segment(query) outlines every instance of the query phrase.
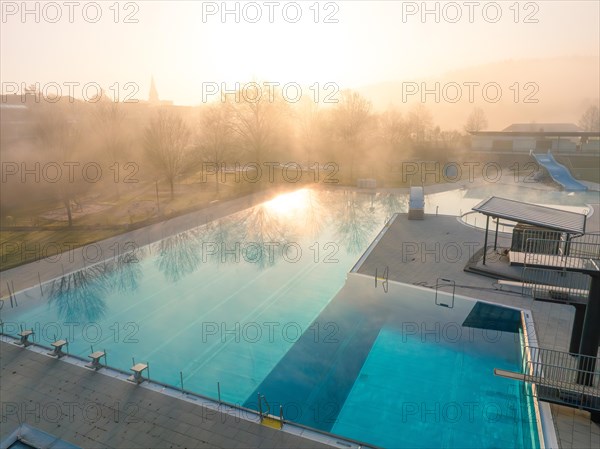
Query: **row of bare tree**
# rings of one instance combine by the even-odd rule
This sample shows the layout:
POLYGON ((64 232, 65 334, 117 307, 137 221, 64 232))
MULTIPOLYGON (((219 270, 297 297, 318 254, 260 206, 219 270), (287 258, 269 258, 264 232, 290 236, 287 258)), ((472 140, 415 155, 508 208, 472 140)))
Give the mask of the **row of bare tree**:
MULTIPOLYGON (((285 163, 291 161, 303 164, 334 162, 340 169, 341 181, 351 184, 361 175, 375 177, 384 173, 400 161, 412 158, 424 159, 468 148, 468 136, 456 130, 444 131, 434 124, 433 117, 424 104, 418 104, 404 112, 392 108, 377 114, 368 99, 353 91, 341 91, 337 103, 321 105, 306 96, 296 103, 290 103, 277 91, 267 96, 246 87, 243 93, 227 96, 216 102, 198 107, 153 106, 146 103, 114 103, 102 96, 99 102, 42 101, 30 106, 27 122, 12 141, 1 140, 2 160, 12 164, 3 173, 2 218, 22 206, 25 197, 29 207, 45 206, 49 201, 60 202, 65 208, 69 224, 73 223, 73 208, 77 208, 77 199, 86 196, 118 198, 124 188, 151 189, 155 180, 168 183, 171 200, 181 180, 194 177, 210 166, 218 196, 220 170, 236 162, 251 162, 258 165, 271 161, 285 163)), ((485 113, 476 107, 466 120, 464 131, 479 131, 488 127, 485 113)), ((590 108, 581 119, 586 128, 597 126, 598 111, 590 108)))
MULTIPOLYGON (((189 125, 185 117, 170 110, 158 110, 144 134, 144 148, 149 161, 168 180, 172 193, 175 180, 190 170, 197 171, 199 163, 209 163, 218 170, 227 162, 243 160, 251 161, 259 165, 267 161, 296 161, 308 164, 312 162, 334 162, 345 169, 346 181, 351 182, 355 179, 357 166, 373 165, 374 161, 382 161, 387 165, 391 160, 409 157, 416 146, 427 144, 460 147, 465 137, 456 131, 442 131, 434 125, 432 116, 424 105, 415 106, 405 117, 395 108, 380 114, 373 113, 371 102, 356 92, 343 90, 338 103, 323 108, 306 97, 296 104, 289 104, 276 94, 272 99, 250 94, 250 98, 261 97, 258 101, 233 100, 233 96, 201 108, 196 122, 189 125)), ((482 129, 487 124, 484 112, 476 108, 467 125, 476 130, 482 129)))

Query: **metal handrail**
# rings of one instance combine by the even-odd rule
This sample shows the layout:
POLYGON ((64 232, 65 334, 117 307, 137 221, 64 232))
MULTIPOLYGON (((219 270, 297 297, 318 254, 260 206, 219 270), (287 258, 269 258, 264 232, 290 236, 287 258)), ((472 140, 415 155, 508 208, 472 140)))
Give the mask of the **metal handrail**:
POLYGON ((441 306, 449 308, 453 308, 455 299, 456 282, 454 280, 442 278, 437 278, 436 282, 435 291, 435 305, 441 306), (452 300, 450 305, 438 301, 438 290, 440 286, 445 286, 447 285, 452 285, 453 288, 452 293, 452 300))
POLYGON ((537 389, 532 389, 532 395, 541 400, 551 401, 590 410, 600 410, 600 371, 598 371, 598 357, 589 356, 531 346, 525 346, 523 351, 522 372, 517 373, 499 369, 494 370, 497 375, 523 381, 535 385, 537 389))
POLYGON ((558 301, 563 301, 566 303, 586 303, 588 297, 591 284, 591 276, 583 273, 572 272, 568 272, 561 270, 537 267, 525 266, 522 275, 522 291, 530 290, 532 299, 544 299, 558 301))
POLYGON ((531 266, 529 265, 554 267, 556 269, 569 269, 583 271, 588 271, 592 269, 592 264, 588 268, 585 262, 600 259, 600 243, 576 241, 565 239, 527 238, 524 249, 524 266, 531 266))

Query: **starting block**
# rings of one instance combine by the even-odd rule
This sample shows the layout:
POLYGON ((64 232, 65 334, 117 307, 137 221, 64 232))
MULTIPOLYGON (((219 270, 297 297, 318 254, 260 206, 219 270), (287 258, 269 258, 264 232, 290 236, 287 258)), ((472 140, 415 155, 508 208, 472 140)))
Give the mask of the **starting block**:
POLYGON ((96 351, 92 353, 87 356, 93 360, 89 363, 85 365, 85 367, 90 369, 97 370, 103 367, 103 365, 98 361, 107 354, 103 351, 96 351))
POLYGON ((17 334, 20 337, 19 342, 14 343, 20 346, 26 347, 33 344, 33 343, 28 340, 29 337, 34 334, 33 330, 24 330, 17 334))
POLYGON ((130 376, 127 380, 135 383, 138 384, 142 383, 145 379, 142 375, 143 371, 147 369, 149 365, 142 363, 137 363, 131 368, 130 369, 134 374, 130 376))
POLYGON ((60 358, 66 354, 62 351, 63 346, 68 345, 68 341, 61 339, 50 344, 54 348, 52 352, 46 353, 49 355, 55 357, 60 358))

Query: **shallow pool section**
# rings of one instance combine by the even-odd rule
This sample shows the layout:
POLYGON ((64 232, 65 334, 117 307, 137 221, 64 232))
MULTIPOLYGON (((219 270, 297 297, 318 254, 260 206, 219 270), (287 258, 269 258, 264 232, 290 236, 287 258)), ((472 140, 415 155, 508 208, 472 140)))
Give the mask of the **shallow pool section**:
MULTIPOLYGON (((380 332, 332 429, 334 433, 351 436, 370 434, 373 442, 384 447, 413 447, 417 448, 448 447, 480 448, 491 447, 513 448, 534 447, 535 435, 528 430, 536 422, 528 422, 527 399, 520 391, 520 385, 489 375, 497 367, 519 371, 519 364, 481 351, 471 351, 453 344, 440 344, 433 341, 423 342, 420 337, 409 336, 396 328, 384 328, 380 332)), ((509 353, 515 354, 514 339, 504 337, 504 342, 496 341, 509 353)))

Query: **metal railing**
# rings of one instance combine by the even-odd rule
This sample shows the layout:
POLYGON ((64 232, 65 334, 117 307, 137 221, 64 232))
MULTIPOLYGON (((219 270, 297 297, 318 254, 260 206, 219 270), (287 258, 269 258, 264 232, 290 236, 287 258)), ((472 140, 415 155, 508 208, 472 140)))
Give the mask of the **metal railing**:
POLYGON ((524 381, 536 384, 537 388, 532 390, 532 395, 537 395, 538 399, 562 403, 587 409, 600 410, 600 371, 598 371, 598 357, 594 357, 582 355, 573 355, 566 352, 530 346, 526 346, 522 362, 522 372, 524 376, 524 381))
POLYGON ((541 254, 562 254, 562 248, 567 239, 567 234, 563 233, 560 231, 544 229, 532 229, 516 227, 512 238, 511 251, 527 252, 527 249, 534 249, 541 254), (530 241, 536 241, 537 243, 534 248, 528 245, 530 241))
MULTIPOLYGON (((474 227, 474 228, 485 229, 486 220, 486 216, 476 211, 469 211, 462 214, 462 209, 459 214, 461 221, 467 225, 474 227), (477 226, 479 221, 479 227, 477 226)), ((503 220, 499 220, 498 225, 498 232, 504 234, 511 234, 516 224, 517 223, 503 220)), ((496 223, 490 223, 490 230, 495 230, 496 223)))
POLYGON ((597 271, 598 269, 594 261, 600 259, 600 243, 562 239, 527 238, 525 245, 522 252, 524 252, 524 266, 540 266, 583 271, 597 271))
POLYGON ((536 250, 539 253, 544 253, 574 257, 595 258, 600 258, 600 233, 589 233, 572 237, 567 236, 567 234, 558 231, 538 229, 526 229, 522 231, 522 238, 513 238, 513 251, 519 251, 524 252, 536 250), (538 243, 529 243, 530 240, 538 243), (521 248, 514 247, 516 245, 521 248))
POLYGON ((561 301, 568 303, 587 303, 591 282, 591 276, 583 273, 573 272, 569 272, 562 270, 555 270, 546 268, 532 267, 525 266, 522 273, 522 291, 531 291, 531 296, 535 299, 561 301))
POLYGON ((576 237, 575 237, 570 240, 570 255, 574 257, 596 258, 600 258, 600 233, 591 233, 576 237))

